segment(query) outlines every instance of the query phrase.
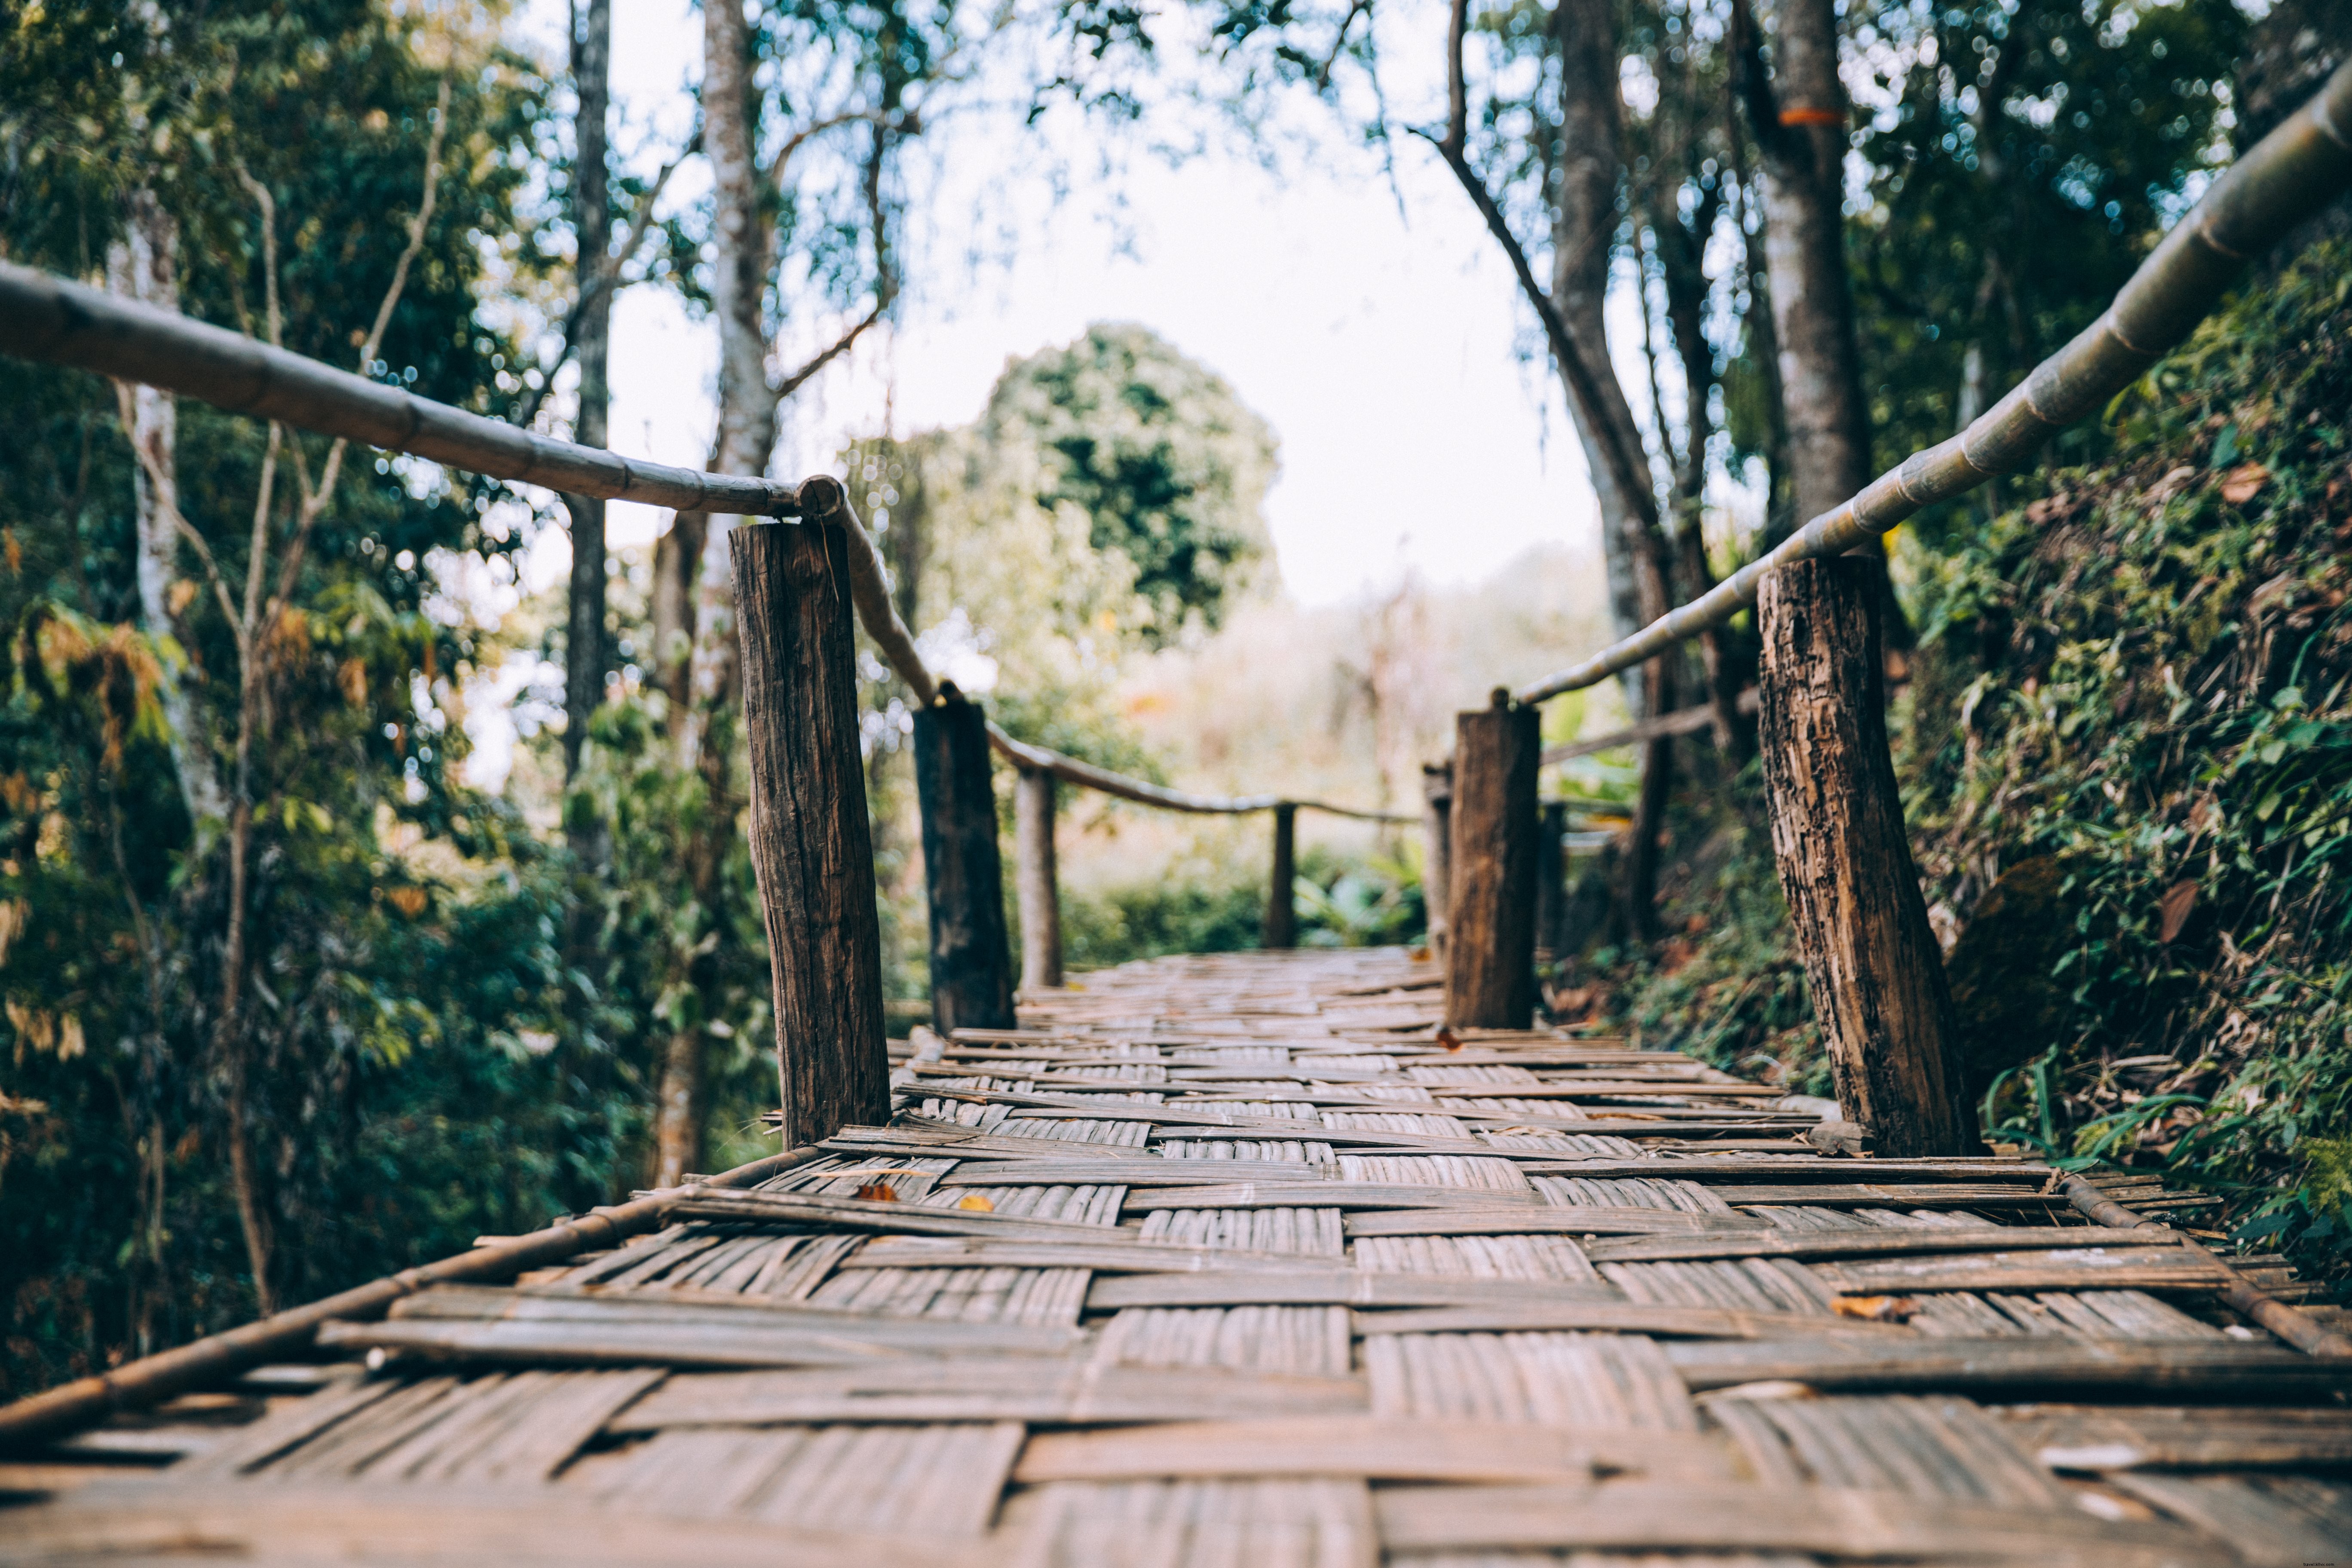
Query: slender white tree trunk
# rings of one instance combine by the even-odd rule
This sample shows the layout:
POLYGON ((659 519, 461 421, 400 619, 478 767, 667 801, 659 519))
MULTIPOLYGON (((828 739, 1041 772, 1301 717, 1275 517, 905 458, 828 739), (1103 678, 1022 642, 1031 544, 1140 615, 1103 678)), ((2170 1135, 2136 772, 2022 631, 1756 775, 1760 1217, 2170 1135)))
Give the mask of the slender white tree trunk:
MULTIPOLYGON (((172 395, 144 385, 130 388, 128 440, 149 459, 134 466, 134 504, 137 538, 136 576, 143 627, 152 637, 180 637, 173 603, 178 546, 175 482, 176 405, 172 395)), ((177 264, 179 238, 177 223, 143 186, 130 196, 124 237, 108 248, 108 280, 110 290, 163 310, 178 310, 177 264)), ((165 658, 158 689, 173 759, 185 806, 199 831, 225 820, 229 811, 217 764, 193 700, 183 680, 184 664, 165 658)))

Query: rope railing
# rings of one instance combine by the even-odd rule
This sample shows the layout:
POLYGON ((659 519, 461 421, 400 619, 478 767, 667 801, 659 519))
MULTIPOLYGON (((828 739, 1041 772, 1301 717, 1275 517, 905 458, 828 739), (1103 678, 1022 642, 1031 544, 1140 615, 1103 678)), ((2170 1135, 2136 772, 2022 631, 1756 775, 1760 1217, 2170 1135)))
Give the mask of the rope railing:
POLYGON ((1928 506, 1960 496, 1997 476, 2024 471, 2036 450, 2059 430, 2092 414, 2142 375, 2205 319, 2248 261, 2266 251, 2302 217, 2352 184, 2352 63, 2339 68, 2316 94, 2221 175, 2139 267, 2099 320, 2042 364, 1962 433, 1909 458, 1705 595, 1578 664, 1528 683, 1511 695, 1528 704, 1589 686, 1657 657, 1677 642, 1720 625, 1756 601, 1765 575, 1794 562, 1841 555, 1885 533, 1928 506))
MULTIPOLYGON (((890 595, 887 574, 839 481, 820 475, 797 485, 754 477, 720 475, 645 461, 543 435, 451 406, 219 327, 15 264, 0 261, 0 353, 66 365, 195 398, 216 407, 429 460, 494 479, 589 497, 719 514, 830 521, 837 512, 847 543, 858 618, 889 665, 924 707, 940 692, 890 595)), ((1192 794, 1133 778, 1012 737, 991 722, 991 743, 1015 765, 1135 803, 1184 813, 1244 814, 1293 807, 1364 820, 1402 823, 1415 818, 1276 794, 1233 797, 1192 794)))

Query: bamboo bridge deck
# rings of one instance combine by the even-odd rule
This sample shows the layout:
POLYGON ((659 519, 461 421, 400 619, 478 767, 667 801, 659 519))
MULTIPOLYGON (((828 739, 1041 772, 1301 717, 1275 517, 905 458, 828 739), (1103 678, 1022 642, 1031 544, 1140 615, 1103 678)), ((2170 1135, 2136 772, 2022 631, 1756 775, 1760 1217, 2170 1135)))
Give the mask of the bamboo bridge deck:
MULTIPOLYGON (((2273 1565, 2352 1562, 2352 1363, 2311 1359, 2235 1321, 2216 1300, 2217 1264, 2159 1234, 2091 1228, 2026 1160, 1899 1162, 1838 1157, 1803 1141, 1816 1116, 1684 1058, 1559 1032, 1439 1034, 1432 966, 1374 951, 1176 958, 1101 973, 1024 1007, 1020 1031, 966 1035, 896 1067, 893 1123, 845 1130, 816 1157, 749 1189, 691 1188, 656 1234, 497 1286, 439 1286, 405 1297, 383 1321, 329 1323, 311 1360, 268 1366, 0 1466, 0 1563, 320 1561, 1345 1568, 1384 1562, 1426 1568, 1784 1568, 1818 1562, 2273 1565)), ((2101 1184, 2136 1212, 2180 1218, 2203 1200, 2120 1176, 2101 1184)), ((2279 1297, 2299 1292, 2281 1268, 2240 1261, 2279 1297)))

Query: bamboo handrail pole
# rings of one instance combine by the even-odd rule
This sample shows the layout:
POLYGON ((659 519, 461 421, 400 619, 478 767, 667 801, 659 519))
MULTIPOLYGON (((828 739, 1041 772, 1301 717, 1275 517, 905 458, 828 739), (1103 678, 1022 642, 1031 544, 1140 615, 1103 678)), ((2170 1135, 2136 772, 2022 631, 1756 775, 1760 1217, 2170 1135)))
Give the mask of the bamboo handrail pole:
POLYGON ((2280 1300, 2248 1281, 2223 1259, 2186 1234, 2172 1230, 2164 1221, 2145 1217, 2106 1197, 2096 1186, 2080 1175, 2068 1175, 2059 1183, 2059 1190, 2079 1212, 2109 1229, 2160 1231, 2173 1237, 2186 1249, 2213 1262, 2232 1281, 2219 1293, 2228 1306, 2306 1354, 2326 1358, 2352 1357, 2352 1338, 2331 1330, 2294 1306, 2280 1300))
POLYGON ((1582 662, 1528 683, 1512 693, 1520 702, 1536 702, 1593 684, 1662 654, 1678 641, 1721 624, 1755 601, 1765 574, 1796 561, 1840 555, 1891 530, 1926 507, 1957 497, 1998 475, 2021 472, 2049 437, 2103 407, 2179 343, 2213 308, 2246 262, 2264 252, 2309 211, 2352 185, 2352 63, 2339 68, 2314 97, 2221 174, 2140 266, 2099 320, 2042 364, 1960 435, 1908 458, 1837 509, 1812 520, 1786 542, 1706 594, 1582 662))
MULTIPOLYGON (((890 595, 887 574, 841 482, 823 474, 795 485, 762 478, 722 475, 653 463, 541 435, 416 395, 211 324, 5 261, 0 261, 0 351, 16 357, 75 367, 196 398, 217 407, 422 458, 492 479, 598 499, 628 500, 678 510, 838 522, 848 545, 853 593, 859 619, 885 658, 922 706, 935 701, 938 689, 890 595)), ((991 743, 1017 764, 1044 769, 1071 783, 1150 805, 1194 813, 1249 813, 1287 805, 1362 820, 1402 822, 1412 818, 1277 795, 1208 796, 1165 789, 1014 741, 992 723, 991 743)))
POLYGON ((334 1295, 0 1406, 0 1450, 27 1446, 98 1422, 119 1411, 143 1407, 308 1346, 320 1325, 331 1320, 366 1321, 380 1317, 395 1301, 433 1285, 500 1279, 618 1239, 659 1228, 673 1204, 702 1188, 747 1188, 818 1157, 823 1151, 810 1147, 783 1152, 688 1185, 662 1190, 520 1237, 374 1280, 334 1295))
POLYGON ((788 518, 802 513, 797 486, 757 478, 712 474, 641 460, 533 433, 492 417, 472 414, 265 343, 239 333, 11 263, 0 262, 0 348, 12 356, 71 366, 194 397, 221 408, 432 460, 491 478, 593 498, 636 501, 674 510, 788 518))

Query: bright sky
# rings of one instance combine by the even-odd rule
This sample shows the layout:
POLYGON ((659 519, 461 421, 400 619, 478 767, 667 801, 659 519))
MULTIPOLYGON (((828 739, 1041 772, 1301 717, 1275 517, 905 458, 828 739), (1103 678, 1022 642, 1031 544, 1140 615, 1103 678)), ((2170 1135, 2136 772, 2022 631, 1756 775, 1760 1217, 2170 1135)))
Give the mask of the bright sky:
MULTIPOLYGON (((826 467, 844 440, 972 420, 1007 360, 1073 339, 1093 320, 1139 321, 1224 376, 1281 437, 1283 472, 1267 506, 1286 584, 1302 602, 1325 603, 1391 582, 1407 566, 1439 583, 1477 581, 1538 542, 1598 543, 1591 490, 1547 369, 1517 357, 1514 286, 1506 263, 1441 164, 1416 143, 1399 153, 1396 185, 1337 135, 1306 171, 1281 182, 1234 153, 1209 153, 1174 169, 1139 156, 1118 189, 1081 175, 1066 202, 1024 214, 1015 266, 974 276, 961 260, 985 182, 1027 153, 1017 138, 966 121, 936 129, 928 139, 943 167, 923 217, 944 260, 916 255, 895 333, 869 335, 851 363, 828 374, 794 399, 773 471, 793 476, 826 467), (1123 195, 1126 245, 1099 216, 1123 195)), ((614 319, 613 439, 620 450, 691 466, 706 460, 712 422, 713 332, 657 289, 625 294, 614 319)), ((613 56, 619 148, 655 169, 690 125, 690 87, 700 76, 700 19, 685 0, 618 0, 613 56)), ((1395 42, 1437 57, 1444 17, 1423 5, 1396 26, 1395 42)), ((556 53, 562 38, 563 0, 532 0, 525 24, 556 53)), ((615 508, 616 537, 649 538, 659 518, 615 508)), ((680 171, 671 200, 699 189, 698 171, 680 171)), ((560 580, 562 563, 543 559, 530 576, 560 580)))

